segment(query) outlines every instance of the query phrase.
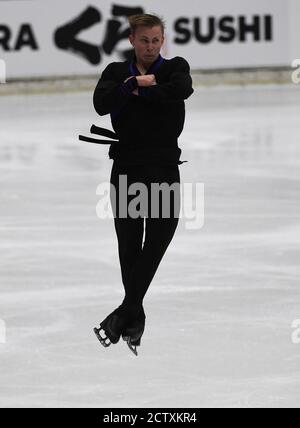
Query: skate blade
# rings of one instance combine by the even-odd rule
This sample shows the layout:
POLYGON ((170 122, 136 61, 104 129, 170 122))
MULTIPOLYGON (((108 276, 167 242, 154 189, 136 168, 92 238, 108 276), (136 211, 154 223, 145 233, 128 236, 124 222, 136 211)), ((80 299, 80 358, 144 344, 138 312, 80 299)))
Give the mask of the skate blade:
POLYGON ((111 344, 111 342, 108 343, 105 341, 110 339, 106 336, 104 337, 101 337, 100 333, 99 333, 101 329, 94 328, 93 330, 96 336, 100 342, 104 347, 109 347, 111 344))
POLYGON ((130 343, 130 339, 129 338, 126 342, 130 350, 137 356, 138 356, 137 349, 136 351, 136 346, 134 346, 130 343))
POLYGON ((108 339, 110 342, 110 344, 117 344, 119 342, 121 334, 118 336, 112 335, 114 334, 108 335, 107 333, 107 329, 109 332, 109 327, 108 322, 104 320, 100 324, 100 329, 97 330, 100 331, 102 329, 104 332, 107 340, 108 339))

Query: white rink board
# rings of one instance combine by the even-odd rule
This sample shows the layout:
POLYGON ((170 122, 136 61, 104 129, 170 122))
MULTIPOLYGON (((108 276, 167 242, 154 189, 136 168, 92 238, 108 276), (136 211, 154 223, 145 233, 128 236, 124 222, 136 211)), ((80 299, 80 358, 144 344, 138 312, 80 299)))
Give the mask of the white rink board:
POLYGON ((127 36, 116 43, 113 50, 107 54, 103 49, 103 42, 109 21, 115 20, 121 24, 120 33, 128 28, 126 15, 113 16, 113 7, 140 8, 142 12, 159 14, 167 21, 166 42, 162 53, 165 57, 182 56, 188 59, 193 70, 200 69, 269 66, 286 66, 291 63, 290 46, 296 46, 295 41, 299 39, 296 33, 296 19, 291 20, 289 14, 295 13, 298 9, 292 6, 293 0, 289 2, 280 0, 254 0, 250 2, 245 0, 207 1, 189 0, 182 2, 171 0, 160 1, 156 0, 150 1, 120 0, 116 2, 105 0, 100 1, 75 0, 71 2, 66 0, 31 1, 0 1, 0 58, 5 60, 7 67, 7 79, 21 77, 98 74, 108 62, 124 60, 122 52, 130 47, 127 36), (78 31, 76 39, 91 44, 90 49, 100 51, 100 58, 94 55, 93 63, 77 52, 76 54, 57 47, 54 40, 56 30, 75 19, 90 6, 90 16, 99 22, 87 23, 85 29, 78 31), (243 25, 254 23, 256 19, 257 25, 253 32, 243 33, 243 25), (289 25, 289 19, 292 23, 292 29, 289 25), (209 28, 210 19, 212 23, 209 28))

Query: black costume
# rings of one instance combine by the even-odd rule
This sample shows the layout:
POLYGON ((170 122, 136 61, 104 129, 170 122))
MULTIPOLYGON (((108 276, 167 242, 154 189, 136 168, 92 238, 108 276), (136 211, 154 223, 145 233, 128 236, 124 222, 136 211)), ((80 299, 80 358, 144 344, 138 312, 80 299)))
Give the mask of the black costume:
MULTIPOLYGON (((119 193, 119 175, 127 175, 128 188, 131 183, 140 182, 145 184, 149 192, 151 183, 180 183, 179 165, 183 163, 180 159, 181 152, 177 140, 183 129, 185 116, 184 102, 193 92, 189 65, 184 58, 178 57, 168 60, 159 56, 145 74, 154 74, 157 84, 149 87, 138 87, 136 76, 123 83, 128 77, 141 75, 135 64, 136 56, 133 61, 115 62, 108 65, 103 72, 94 93, 94 106, 99 115, 110 114, 113 128, 120 141, 110 144, 109 157, 114 160, 110 181, 115 186, 117 197, 119 193), (138 96, 131 93, 138 88, 138 96)), ((131 313, 132 319, 141 313, 143 299, 166 250, 172 239, 178 223, 179 211, 173 202, 177 196, 180 200, 180 190, 173 194, 170 218, 151 218, 149 201, 149 210, 145 217, 145 238, 143 247, 144 217, 134 218, 120 218, 118 214, 118 197, 116 207, 111 199, 118 242, 119 256, 125 293, 125 298, 121 307, 127 314, 131 313)), ((128 205, 135 196, 128 196, 128 205)))
POLYGON ((167 60, 159 56, 145 74, 155 74, 157 85, 146 87, 137 87, 137 79, 133 78, 124 83, 127 77, 140 75, 135 63, 135 59, 131 62, 116 62, 109 64, 103 72, 94 93, 94 107, 101 116, 110 113, 112 125, 120 141, 111 145, 109 157, 123 164, 151 164, 162 165, 183 163, 179 160, 181 151, 178 147, 177 140, 182 131, 185 117, 184 99, 188 98, 193 92, 189 66, 186 60, 180 57, 167 60), (137 88, 140 96, 132 95, 132 91, 137 88))

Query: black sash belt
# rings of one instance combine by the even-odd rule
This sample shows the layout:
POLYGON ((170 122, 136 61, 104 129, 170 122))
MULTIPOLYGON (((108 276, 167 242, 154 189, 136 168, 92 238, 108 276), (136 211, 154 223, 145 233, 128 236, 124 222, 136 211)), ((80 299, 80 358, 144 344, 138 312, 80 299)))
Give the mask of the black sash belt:
POLYGON ((104 128, 98 127, 96 125, 92 125, 90 131, 92 134, 96 134, 98 135, 107 137, 111 139, 111 140, 102 139, 98 139, 81 135, 79 135, 79 140, 92 143, 99 144, 111 144, 119 142, 118 135, 114 132, 104 128))
MULTIPOLYGON (((81 135, 79 135, 79 140, 91 143, 100 144, 112 145, 115 143, 119 143, 118 135, 114 132, 104 128, 99 127, 95 125, 92 125, 90 131, 93 134, 95 134, 109 138, 111 140, 103 139, 98 139, 81 135)), ((180 165, 181 164, 188 161, 179 161, 179 160, 175 162, 180 165)))

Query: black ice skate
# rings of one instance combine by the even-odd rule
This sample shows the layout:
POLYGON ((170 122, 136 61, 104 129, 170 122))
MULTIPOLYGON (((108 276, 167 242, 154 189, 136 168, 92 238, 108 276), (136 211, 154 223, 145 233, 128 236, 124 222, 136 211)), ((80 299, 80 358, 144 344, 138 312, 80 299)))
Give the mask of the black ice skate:
POLYGON ((126 341, 129 348, 137 357, 138 355, 136 347, 141 345, 141 338, 144 332, 145 326, 145 314, 143 309, 137 320, 131 322, 126 325, 125 329, 123 329, 122 333, 122 337, 124 341, 126 341))
POLYGON ((105 347, 111 346, 111 343, 116 344, 120 340, 121 333, 125 326, 126 322, 125 318, 120 315, 115 311, 114 311, 103 320, 100 324, 100 328, 94 328, 94 332, 101 344, 105 347), (102 329, 102 335, 99 333, 102 329))

